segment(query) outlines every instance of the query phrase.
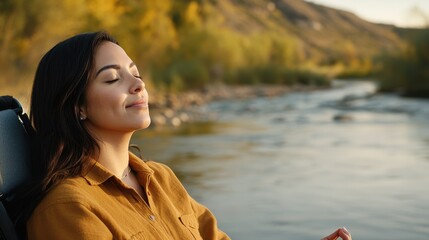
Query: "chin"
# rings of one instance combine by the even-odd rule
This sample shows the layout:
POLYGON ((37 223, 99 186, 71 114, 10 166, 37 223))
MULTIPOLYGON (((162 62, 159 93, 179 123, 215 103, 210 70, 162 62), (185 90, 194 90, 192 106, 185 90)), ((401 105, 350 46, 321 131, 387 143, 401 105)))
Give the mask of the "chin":
POLYGON ((146 118, 143 122, 141 129, 145 129, 149 127, 151 123, 151 119, 149 117, 147 120, 146 118))

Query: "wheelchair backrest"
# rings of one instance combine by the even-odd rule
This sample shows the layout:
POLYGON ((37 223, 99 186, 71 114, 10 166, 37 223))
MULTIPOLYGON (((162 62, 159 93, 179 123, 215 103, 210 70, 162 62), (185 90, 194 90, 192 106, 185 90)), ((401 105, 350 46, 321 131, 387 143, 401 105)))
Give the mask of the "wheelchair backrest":
POLYGON ((6 201, 13 201, 13 197, 16 190, 30 179, 30 170, 29 165, 30 157, 30 135, 33 134, 31 126, 27 116, 23 111, 21 104, 14 98, 10 96, 0 96, 0 198, 1 202, 0 209, 0 239, 17 239, 17 235, 10 219, 4 207, 6 201))

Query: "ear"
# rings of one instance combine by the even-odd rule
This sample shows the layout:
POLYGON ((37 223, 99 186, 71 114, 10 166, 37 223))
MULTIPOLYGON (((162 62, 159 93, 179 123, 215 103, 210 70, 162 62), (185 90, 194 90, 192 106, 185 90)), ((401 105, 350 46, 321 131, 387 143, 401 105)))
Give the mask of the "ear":
POLYGON ((76 114, 78 118, 82 121, 86 119, 87 117, 86 113, 86 109, 85 106, 79 106, 81 107, 77 107, 75 111, 76 111, 76 114))

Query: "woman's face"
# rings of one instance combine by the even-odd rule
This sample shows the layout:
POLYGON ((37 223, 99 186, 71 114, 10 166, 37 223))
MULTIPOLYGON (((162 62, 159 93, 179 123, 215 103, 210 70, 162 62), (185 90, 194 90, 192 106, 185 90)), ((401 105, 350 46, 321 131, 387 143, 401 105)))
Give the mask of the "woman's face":
POLYGON ((87 88, 85 94, 85 101, 83 105, 80 109, 80 117, 86 117, 84 122, 90 131, 97 137, 102 137, 106 134, 113 133, 128 133, 148 127, 150 123, 150 119, 148 105, 148 94, 143 81, 136 66, 121 47, 111 42, 105 41, 99 46, 94 56, 95 63, 92 72, 92 77, 88 82, 87 88))

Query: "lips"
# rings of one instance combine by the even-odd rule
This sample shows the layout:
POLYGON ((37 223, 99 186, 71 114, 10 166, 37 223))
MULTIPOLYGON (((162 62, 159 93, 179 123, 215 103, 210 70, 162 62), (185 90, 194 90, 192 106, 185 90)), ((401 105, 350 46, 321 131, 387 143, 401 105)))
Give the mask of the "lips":
POLYGON ((128 105, 126 105, 126 108, 135 107, 148 107, 148 104, 146 100, 144 99, 139 99, 137 100, 132 103, 128 105))

